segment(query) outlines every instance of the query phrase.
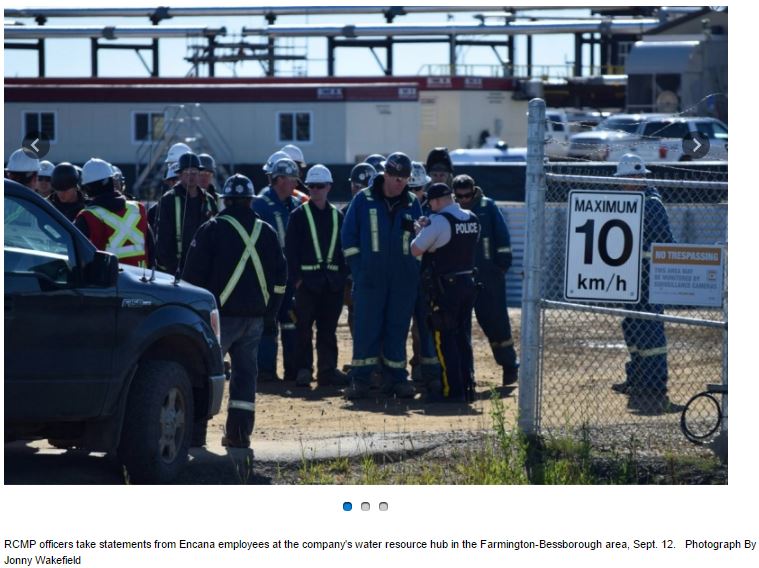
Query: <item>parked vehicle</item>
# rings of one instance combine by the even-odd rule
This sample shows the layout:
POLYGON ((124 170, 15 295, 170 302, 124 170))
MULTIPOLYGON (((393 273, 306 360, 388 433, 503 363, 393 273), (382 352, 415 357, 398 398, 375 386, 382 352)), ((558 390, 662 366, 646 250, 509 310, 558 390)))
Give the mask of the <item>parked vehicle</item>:
POLYGON ((676 116, 658 113, 655 114, 619 114, 611 116, 601 123, 593 131, 572 136, 568 154, 568 158, 598 161, 618 161, 621 156, 629 152, 637 153, 647 162, 688 160, 693 158, 683 152, 683 140, 690 134, 700 133, 710 140, 710 151, 700 160, 727 160, 728 127, 720 121, 711 117, 698 117, 676 116))
POLYGON ((449 152, 453 165, 465 165, 482 163, 505 162, 525 162, 527 153, 527 149, 523 147, 519 148, 509 148, 507 145, 503 144, 493 148, 467 149, 459 149, 449 152))
POLYGON ((96 250, 89 240, 47 201, 21 185, 5 179, 4 193, 5 329, 5 441, 47 439, 55 446, 117 453, 132 482, 168 482, 186 465, 194 424, 203 425, 207 419, 219 412, 225 379, 219 340, 220 322, 213 294, 164 274, 119 264, 115 255, 96 250))

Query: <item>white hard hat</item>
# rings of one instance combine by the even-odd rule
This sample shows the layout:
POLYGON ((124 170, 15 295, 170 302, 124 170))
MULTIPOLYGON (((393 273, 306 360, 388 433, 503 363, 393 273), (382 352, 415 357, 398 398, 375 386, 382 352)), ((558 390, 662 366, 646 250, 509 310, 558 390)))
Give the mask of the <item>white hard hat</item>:
POLYGON ((28 173, 31 172, 37 173, 39 171, 40 165, 39 159, 33 157, 28 154, 22 149, 18 149, 11 154, 8 161, 6 169, 10 172, 28 173))
POLYGON ((287 153, 288 157, 297 163, 305 166, 305 161, 303 153, 299 147, 291 144, 287 144, 280 151, 287 153))
POLYGON ((178 161, 167 166, 166 172, 163 179, 166 180, 179 177, 179 173, 178 170, 179 166, 178 161))
POLYGON ((172 145, 167 154, 167 159, 166 157, 165 163, 173 163, 178 161, 180 156, 186 153, 191 153, 192 151, 190 147, 186 144, 180 142, 172 145))
POLYGON ((412 164, 412 170, 408 185, 411 188, 416 188, 423 187, 429 183, 431 179, 427 174, 424 166, 421 162, 413 161, 412 164))
POLYGON ((325 166, 321 164, 316 164, 308 170, 305 181, 306 184, 319 183, 333 183, 333 179, 330 170, 325 166))
POLYGON ((44 160, 39 162, 39 170, 38 175, 44 177, 52 177, 52 173, 54 169, 54 164, 46 160, 44 160))
POLYGON ((281 159, 290 159, 290 155, 285 152, 280 150, 272 154, 267 160, 263 167, 263 171, 268 174, 270 174, 275 163, 281 159))
POLYGON ((85 185, 110 178, 113 176, 113 170, 110 164, 103 160, 97 158, 93 158, 84 163, 82 174, 82 184, 85 185))
POLYGON ((624 177, 648 174, 652 173, 646 167, 644 161, 637 154, 627 153, 622 156, 618 164, 615 176, 624 177))

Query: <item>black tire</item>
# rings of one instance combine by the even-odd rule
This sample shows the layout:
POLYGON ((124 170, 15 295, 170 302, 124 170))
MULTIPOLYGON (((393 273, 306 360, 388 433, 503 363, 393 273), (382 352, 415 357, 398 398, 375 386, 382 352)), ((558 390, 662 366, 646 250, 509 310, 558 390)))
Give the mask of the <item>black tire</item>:
POLYGON ((178 363, 171 361, 148 361, 140 364, 129 394, 119 450, 120 459, 125 467, 129 482, 140 483, 166 483, 174 479, 188 462, 188 450, 192 434, 193 404, 191 383, 186 370, 178 363))

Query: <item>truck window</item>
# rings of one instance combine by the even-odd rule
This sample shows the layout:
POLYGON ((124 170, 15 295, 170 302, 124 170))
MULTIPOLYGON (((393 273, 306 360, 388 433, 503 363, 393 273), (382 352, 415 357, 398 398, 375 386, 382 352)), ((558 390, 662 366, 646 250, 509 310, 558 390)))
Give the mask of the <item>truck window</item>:
POLYGON ((728 139, 728 131, 723 126, 716 122, 706 121, 696 123, 696 130, 711 139, 726 140, 728 139))
POLYGON ((687 136, 689 133, 688 125, 684 122, 674 122, 658 121, 656 122, 651 122, 645 125, 643 136, 645 137, 664 138, 676 138, 681 139, 687 136))

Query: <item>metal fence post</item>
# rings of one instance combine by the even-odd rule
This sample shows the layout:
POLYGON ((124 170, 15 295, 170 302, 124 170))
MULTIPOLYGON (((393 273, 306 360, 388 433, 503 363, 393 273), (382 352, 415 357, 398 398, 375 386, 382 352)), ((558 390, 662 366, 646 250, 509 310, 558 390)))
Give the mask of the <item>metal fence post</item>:
POLYGON ((545 112, 545 102, 541 99, 537 98, 530 101, 528 107, 528 141, 526 171, 527 238, 525 247, 524 278, 522 305, 521 336, 521 359, 519 383, 519 427, 526 435, 536 435, 538 428, 538 402, 540 343, 540 310, 542 257, 544 234, 545 177, 544 168, 545 112))

